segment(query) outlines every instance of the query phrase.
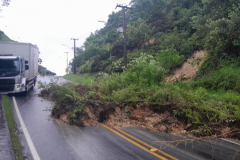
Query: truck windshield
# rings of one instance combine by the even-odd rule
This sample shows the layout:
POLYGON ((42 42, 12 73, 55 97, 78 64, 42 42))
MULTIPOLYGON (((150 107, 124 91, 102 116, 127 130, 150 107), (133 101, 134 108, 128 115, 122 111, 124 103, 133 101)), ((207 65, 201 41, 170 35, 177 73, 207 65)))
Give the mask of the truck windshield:
POLYGON ((0 59, 0 77, 7 77, 16 76, 20 74, 20 63, 18 59, 0 59))

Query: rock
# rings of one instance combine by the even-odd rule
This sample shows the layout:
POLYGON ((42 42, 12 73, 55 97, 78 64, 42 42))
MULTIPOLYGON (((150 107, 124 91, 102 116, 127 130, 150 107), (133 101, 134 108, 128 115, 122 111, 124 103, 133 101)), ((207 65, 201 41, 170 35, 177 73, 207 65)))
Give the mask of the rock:
POLYGON ((174 117, 168 116, 166 120, 167 123, 169 124, 176 123, 178 120, 174 117))
POLYGON ((145 120, 146 121, 149 123, 150 123, 154 125, 157 125, 155 124, 161 123, 161 119, 154 117, 146 117, 145 120))
POLYGON ((131 114, 131 118, 135 119, 139 121, 144 121, 145 120, 144 113, 137 111, 133 111, 131 114))
POLYGON ((91 109, 89 107, 85 107, 85 111, 88 115, 90 118, 94 118, 95 117, 91 111, 91 109))
POLYGON ((153 112, 149 110, 150 111, 146 111, 145 114, 145 116, 150 116, 154 113, 153 112))
POLYGON ((153 128, 153 125, 152 124, 148 124, 149 127, 153 128))
POLYGON ((131 107, 127 106, 124 108, 124 112, 126 112, 126 113, 131 111, 131 107))
POLYGON ((59 118, 61 120, 64 122, 68 123, 69 122, 67 118, 68 118, 69 114, 61 114, 59 118))
POLYGON ((192 123, 188 123, 186 127, 184 128, 185 130, 192 126, 192 123))
POLYGON ((118 107, 115 108, 115 112, 118 116, 119 115, 122 113, 120 108, 118 107))
POLYGON ((167 132, 167 127, 164 125, 160 125, 158 128, 159 131, 162 132, 167 132))
POLYGON ((112 114, 110 114, 109 117, 110 120, 113 120, 114 119, 114 115, 112 114))
POLYGON ((167 132, 167 127, 163 125, 159 127, 159 131, 163 132, 167 132))
POLYGON ((158 115, 159 114, 156 113, 152 114, 152 117, 158 117, 158 115))
POLYGON ((137 104, 136 107, 137 110, 140 110, 141 109, 141 105, 137 104))
POLYGON ((113 127, 114 125, 114 123, 110 121, 107 121, 105 124, 110 127, 113 127))
POLYGON ((185 134, 186 132, 186 130, 181 130, 181 134, 185 134))
POLYGON ((147 129, 151 129, 154 128, 152 124, 145 122, 144 125, 147 129))
POLYGON ((149 107, 145 107, 144 109, 147 113, 148 111, 149 113, 150 109, 149 107))

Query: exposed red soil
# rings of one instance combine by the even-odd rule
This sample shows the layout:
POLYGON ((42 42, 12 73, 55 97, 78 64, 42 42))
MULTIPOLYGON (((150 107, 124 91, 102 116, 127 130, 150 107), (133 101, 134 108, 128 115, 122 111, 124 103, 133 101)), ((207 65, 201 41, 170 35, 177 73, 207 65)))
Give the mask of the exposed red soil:
POLYGON ((173 71, 174 74, 173 75, 166 78, 167 83, 168 82, 170 81, 170 82, 178 80, 191 80, 189 79, 194 78, 199 68, 204 61, 204 59, 207 55, 207 51, 201 50, 193 53, 191 57, 188 58, 186 62, 183 63, 181 67, 175 68, 173 71))

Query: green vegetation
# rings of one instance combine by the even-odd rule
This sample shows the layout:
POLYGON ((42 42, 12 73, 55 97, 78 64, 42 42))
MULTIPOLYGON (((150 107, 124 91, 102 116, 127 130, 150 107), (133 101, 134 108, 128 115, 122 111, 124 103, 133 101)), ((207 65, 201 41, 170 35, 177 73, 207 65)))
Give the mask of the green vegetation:
POLYGON ((16 160, 23 160, 27 157, 24 157, 22 152, 24 147, 22 146, 18 135, 16 134, 18 130, 14 121, 14 116, 12 107, 10 103, 9 98, 8 96, 3 95, 2 98, 2 100, 6 116, 8 126, 11 138, 11 140, 16 160))
MULTIPOLYGON (((98 91, 105 100, 116 103, 123 107, 140 103, 147 107, 153 107, 157 110, 161 110, 161 106, 168 106, 175 117, 184 117, 188 123, 193 123, 192 131, 198 135, 205 131, 205 135, 210 135, 218 133, 213 124, 219 124, 227 126, 233 126, 240 121, 240 60, 239 56, 240 42, 239 36, 240 18, 240 5, 238 0, 193 0, 132 0, 132 9, 127 11, 127 34, 128 64, 127 68, 123 67, 123 59, 122 34, 116 33, 116 28, 122 20, 122 11, 114 12, 110 15, 107 23, 104 28, 91 34, 86 40, 83 46, 77 49, 78 54, 73 60, 77 65, 77 73, 86 75, 80 78, 89 78, 88 74, 100 72, 95 84, 99 89, 98 91), (183 83, 180 79, 173 83, 165 83, 165 77, 171 74, 174 68, 182 64, 195 50, 208 50, 208 55, 199 70, 196 76, 192 81, 183 83), (115 71, 121 69, 124 71, 121 73, 115 73, 115 71)), ((77 79, 78 75, 67 75, 73 79, 77 79)))
POLYGON ((78 75, 80 74, 75 75, 72 73, 70 73, 63 76, 63 78, 64 78, 71 81, 75 83, 86 84, 93 84, 95 80, 96 74, 91 75, 91 76, 87 74, 82 75, 84 74, 78 75))
POLYGON ((42 70, 46 70, 47 68, 39 64, 38 67, 38 71, 42 70))
POLYGON ((7 36, 6 36, 4 32, 0 30, 0 41, 13 41, 7 36))
MULTIPOLYGON (((139 57, 141 53, 156 56, 157 53, 162 53, 184 57, 173 61, 169 59, 169 63, 168 68, 172 68, 182 62, 192 54, 196 50, 204 49, 208 51, 209 59, 209 63, 204 64, 205 68, 198 74, 202 76, 210 72, 219 68, 226 59, 234 59, 238 58, 240 45, 239 40, 239 25, 240 6, 238 0, 227 0, 223 1, 207 0, 185 0, 181 1, 175 0, 132 0, 131 4, 133 9, 127 11, 127 40, 128 58, 129 62, 134 58, 139 57)), ((77 73, 85 73, 104 72, 111 73, 116 67, 112 64, 122 60, 123 55, 122 38, 122 34, 117 33, 116 29, 122 21, 122 11, 111 13, 105 27, 92 33, 86 40, 83 46, 77 49, 78 56, 75 57, 74 62, 78 65, 77 73)))
POLYGON ((188 118, 188 122, 198 124, 198 125, 205 124, 209 122, 218 122, 222 123, 235 121, 240 119, 239 115, 240 111, 239 106, 240 106, 239 81, 240 77, 239 68, 234 69, 230 67, 228 68, 224 68, 206 76, 199 80, 186 83, 182 82, 169 83, 167 84, 163 81, 162 77, 165 72, 162 68, 155 69, 160 65, 152 60, 145 63, 144 54, 137 59, 130 62, 128 70, 119 75, 120 74, 115 73, 110 76, 103 76, 103 78, 99 80, 99 85, 103 92, 106 99, 113 101, 124 106, 137 103, 143 103, 147 106, 154 104, 159 106, 159 110, 162 105, 177 106, 177 109, 173 110, 174 116, 183 116, 188 118))
POLYGON ((75 84, 70 82, 64 84, 60 86, 53 82, 48 84, 44 84, 40 82, 39 84, 39 88, 43 88, 45 89, 41 91, 40 95, 43 97, 47 97, 56 102, 52 111, 52 115, 58 118, 59 118, 61 114, 67 114, 69 123, 74 125, 83 126, 82 122, 80 121, 79 120, 81 116, 84 116, 85 106, 85 105, 91 101, 88 98, 89 95, 96 93, 96 89, 92 88, 87 85, 83 85, 75 84))

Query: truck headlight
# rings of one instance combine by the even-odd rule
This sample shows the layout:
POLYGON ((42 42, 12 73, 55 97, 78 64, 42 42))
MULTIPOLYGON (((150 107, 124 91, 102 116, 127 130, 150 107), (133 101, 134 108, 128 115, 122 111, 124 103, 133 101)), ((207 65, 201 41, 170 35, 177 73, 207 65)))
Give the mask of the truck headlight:
POLYGON ((20 88, 20 84, 16 84, 16 86, 15 84, 16 88, 20 88))

